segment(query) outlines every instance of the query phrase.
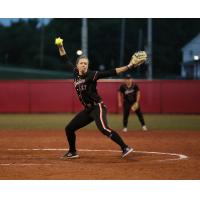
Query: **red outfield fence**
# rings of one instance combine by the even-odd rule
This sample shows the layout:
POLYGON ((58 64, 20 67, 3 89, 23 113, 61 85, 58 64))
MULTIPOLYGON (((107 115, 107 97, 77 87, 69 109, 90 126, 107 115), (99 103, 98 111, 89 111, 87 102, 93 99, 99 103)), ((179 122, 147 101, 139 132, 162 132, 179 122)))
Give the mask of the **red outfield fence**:
MULTIPOLYGON (((23 80, 15 81, 0 81, 0 113, 40 113, 75 112, 79 111, 83 108, 77 97, 72 81, 68 80, 23 80)), ((151 81, 143 80, 136 80, 141 90, 141 103, 143 112, 148 113, 200 113, 200 81, 196 80, 155 80, 151 81)), ((119 80, 103 80, 98 82, 98 92, 102 95, 104 103, 107 105, 109 112, 114 113, 120 112, 117 106, 117 90, 120 84, 119 80)))

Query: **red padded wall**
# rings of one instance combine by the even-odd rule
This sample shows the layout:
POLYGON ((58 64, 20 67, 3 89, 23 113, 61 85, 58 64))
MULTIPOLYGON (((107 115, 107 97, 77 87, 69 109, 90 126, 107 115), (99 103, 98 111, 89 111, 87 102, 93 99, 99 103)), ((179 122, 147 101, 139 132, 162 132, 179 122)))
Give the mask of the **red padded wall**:
POLYGON ((73 104, 73 94, 74 90, 72 82, 66 81, 32 81, 31 84, 30 88, 31 110, 32 113, 39 112, 72 112, 73 104))
POLYGON ((30 108, 30 90, 28 81, 1 81, 0 84, 0 112, 3 113, 24 113, 29 112, 30 108))
MULTIPOLYGON (((26 81, 0 81, 0 113, 43 113, 66 112, 78 112, 84 108, 79 101, 75 90, 71 80, 50 80, 34 81, 36 80, 26 81)), ((200 106, 199 102, 200 98, 200 81, 179 81, 165 80, 161 81, 157 80, 152 81, 140 80, 136 80, 141 90, 141 104, 143 112, 148 113, 200 113, 200 106)), ((101 80, 98 84, 98 90, 108 108, 108 111, 112 113, 118 113, 120 110, 117 105, 117 91, 121 83, 121 82, 113 80, 112 81, 106 80, 101 80)))
POLYGON ((152 113, 159 113, 161 112, 160 89, 160 82, 158 81, 138 81, 137 83, 140 89, 141 93, 141 108, 143 112, 152 113))
POLYGON ((161 87, 161 91, 160 91, 162 99, 161 98, 162 104, 162 110, 160 110, 164 113, 200 113, 200 102, 199 104, 200 96, 200 82, 198 81, 164 81, 166 82, 162 82, 161 87))
POLYGON ((116 112, 118 111, 117 100, 117 96, 118 84, 117 86, 116 82, 99 82, 98 85, 98 89, 99 93, 102 97, 104 104, 106 105, 109 112, 116 112))

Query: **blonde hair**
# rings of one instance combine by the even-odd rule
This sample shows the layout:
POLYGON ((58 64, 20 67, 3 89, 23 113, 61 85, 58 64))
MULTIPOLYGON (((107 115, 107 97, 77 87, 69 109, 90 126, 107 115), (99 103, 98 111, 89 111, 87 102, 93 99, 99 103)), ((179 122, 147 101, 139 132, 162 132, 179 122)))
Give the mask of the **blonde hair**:
POLYGON ((89 60, 87 56, 85 55, 83 55, 79 56, 76 60, 76 66, 80 60, 81 59, 87 59, 88 60, 88 64, 89 64, 89 60))

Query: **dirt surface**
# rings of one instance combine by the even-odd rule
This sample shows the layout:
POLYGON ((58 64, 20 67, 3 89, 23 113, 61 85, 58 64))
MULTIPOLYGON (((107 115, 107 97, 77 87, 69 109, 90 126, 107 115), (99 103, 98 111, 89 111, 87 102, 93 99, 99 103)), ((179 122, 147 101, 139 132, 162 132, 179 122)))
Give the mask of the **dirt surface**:
POLYGON ((116 144, 98 132, 90 131, 85 132, 81 131, 77 132, 77 147, 79 151, 80 158, 64 161, 59 159, 66 151, 67 145, 64 131, 0 131, 0 179, 33 180, 37 179, 54 180, 60 179, 71 180, 86 180, 90 179, 95 180, 142 180, 151 179, 155 180, 162 179, 172 179, 176 180, 181 179, 200 179, 200 132, 196 131, 163 131, 141 132, 135 131, 119 134, 124 138, 125 142, 134 148, 135 152, 131 153, 128 157, 122 159, 120 150, 116 144))

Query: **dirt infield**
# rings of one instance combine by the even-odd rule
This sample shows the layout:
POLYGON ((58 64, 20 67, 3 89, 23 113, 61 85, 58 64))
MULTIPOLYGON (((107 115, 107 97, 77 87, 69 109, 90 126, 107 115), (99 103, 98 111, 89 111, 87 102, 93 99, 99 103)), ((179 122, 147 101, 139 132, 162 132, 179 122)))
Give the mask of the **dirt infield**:
POLYGON ((26 179, 36 179, 55 180, 59 179, 72 180, 92 179, 97 180, 122 180, 131 179, 129 180, 148 179, 200 179, 200 131, 162 131, 142 132, 134 131, 126 133, 120 133, 126 142, 130 145, 134 147, 135 151, 126 158, 120 159, 121 154, 120 149, 112 142, 107 138, 98 132, 90 131, 81 131, 77 132, 77 147, 79 150, 80 158, 73 160, 64 161, 59 159, 65 152, 66 144, 65 136, 63 131, 9 131, 2 130, 0 133, 1 137, 0 142, 0 180, 11 179, 17 180, 26 179))

